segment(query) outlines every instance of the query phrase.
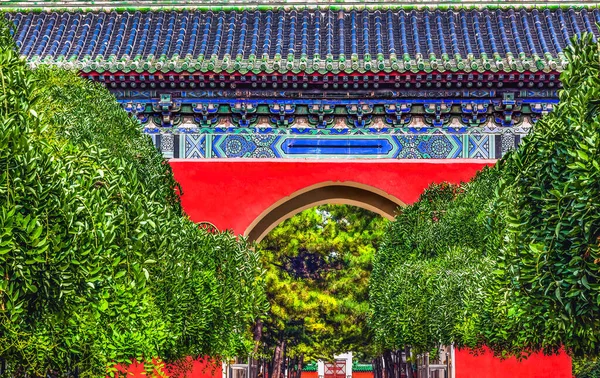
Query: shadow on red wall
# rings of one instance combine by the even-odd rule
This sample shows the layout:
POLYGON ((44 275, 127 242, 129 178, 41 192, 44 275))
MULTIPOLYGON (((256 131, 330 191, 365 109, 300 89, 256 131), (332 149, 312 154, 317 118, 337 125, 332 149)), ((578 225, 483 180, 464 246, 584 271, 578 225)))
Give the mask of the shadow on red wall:
POLYGON ((159 377, 182 378, 222 378, 222 367, 220 363, 214 363, 205 359, 196 359, 188 358, 176 364, 155 364, 160 367, 155 369, 152 375, 147 375, 143 364, 138 363, 134 363, 127 368, 120 371, 117 377, 130 378, 142 378, 159 377))

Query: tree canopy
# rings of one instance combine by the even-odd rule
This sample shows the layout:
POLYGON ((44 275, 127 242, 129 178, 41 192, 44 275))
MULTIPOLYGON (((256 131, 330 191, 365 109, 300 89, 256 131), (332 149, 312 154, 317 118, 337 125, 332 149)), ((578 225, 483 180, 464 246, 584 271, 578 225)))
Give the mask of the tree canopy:
POLYGON ((485 290, 489 284, 494 263, 494 253, 486 253, 486 216, 498 177, 498 170, 491 168, 479 173, 471 182, 459 185, 445 183, 433 185, 424 191, 417 203, 403 209, 387 229, 380 248, 375 256, 370 286, 370 299, 372 310, 370 324, 375 333, 375 339, 382 349, 398 350, 410 345, 416 353, 428 351, 440 345, 477 346, 478 338, 473 328, 485 299, 485 290))
POLYGON ((495 284, 491 290, 492 298, 489 318, 483 329, 489 344, 503 350, 518 352, 524 350, 556 351, 563 346, 577 355, 597 355, 600 351, 598 336, 600 329, 600 284, 598 277, 600 270, 600 112, 600 64, 599 45, 592 40, 592 35, 586 33, 581 41, 573 44, 565 51, 569 64, 561 75, 562 89, 559 93, 560 102, 552 113, 542 118, 517 151, 506 157, 500 164, 501 175, 494 206, 490 213, 493 229, 499 241, 498 273, 495 284))
POLYGON ((200 229, 182 214, 177 186, 169 167, 136 122, 125 113, 107 90, 72 73, 47 69, 30 70, 19 57, 7 28, 1 28, 0 36, 0 359, 4 360, 13 375, 41 376, 78 370, 80 376, 105 376, 116 363, 128 363, 135 359, 146 363, 156 357, 174 360, 187 356, 230 356, 249 351, 252 345, 249 325, 267 309, 259 255, 232 235, 225 233, 212 234, 200 229))
POLYGON ((599 298, 600 202, 600 64, 599 45, 587 34, 564 51, 570 63, 561 76, 560 104, 539 121, 517 150, 507 155, 492 168, 481 173, 468 183, 457 186, 435 185, 424 193, 417 203, 405 209, 388 229, 374 263, 371 287, 372 317, 376 339, 382 348, 393 349, 407 345, 422 349, 449 343, 476 347, 485 343, 499 353, 521 354, 537 351, 552 353, 564 348, 575 355, 597 355, 599 351, 598 334, 600 323, 599 298))
POLYGON ((372 355, 371 333, 365 323, 369 306, 367 288, 373 257, 387 221, 375 213, 356 207, 340 205, 324 205, 307 210, 287 220, 272 230, 258 246, 265 266, 267 294, 271 307, 263 329, 264 354, 268 356, 273 355, 275 347, 284 341, 288 357, 302 356, 306 359, 331 359, 336 352, 353 351, 363 357, 372 355))

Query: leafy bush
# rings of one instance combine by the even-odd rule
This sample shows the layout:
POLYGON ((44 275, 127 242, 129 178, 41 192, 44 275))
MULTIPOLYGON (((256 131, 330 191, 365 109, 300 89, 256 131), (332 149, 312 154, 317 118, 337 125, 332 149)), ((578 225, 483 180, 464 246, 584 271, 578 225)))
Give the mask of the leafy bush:
POLYGON ((499 273, 496 286, 490 291, 496 295, 489 311, 490 319, 486 326, 486 337, 489 343, 497 349, 518 352, 524 350, 541 350, 553 353, 563 346, 577 355, 597 355, 600 351, 597 335, 600 329, 600 284, 598 277, 600 270, 600 145, 600 55, 591 35, 587 35, 564 51, 570 63, 561 76, 564 89, 559 92, 560 102, 553 112, 540 120, 518 150, 504 159, 496 204, 490 215, 492 220, 501 222, 504 227, 496 227, 500 243, 499 273))
POLYGON ((484 343, 500 354, 519 354, 540 351, 553 354, 564 348, 575 355, 596 356, 600 351, 598 335, 600 328, 600 255, 600 59, 599 48, 590 35, 584 35, 581 41, 573 43, 565 52, 570 64, 560 76, 564 89, 559 92, 560 102, 553 112, 540 120, 518 149, 504 158, 493 168, 478 175, 469 183, 458 187, 437 185, 427 190, 418 202, 406 209, 387 230, 382 247, 376 256, 372 278, 373 323, 377 339, 384 348, 399 348, 407 344, 425 350, 440 343, 474 346, 484 343), (455 271, 446 269, 446 260, 458 252, 466 253, 463 273, 477 274, 475 278, 465 274, 454 283, 455 271), (445 300, 452 312, 446 319, 435 316, 436 302, 445 300), (460 290, 475 289, 460 298, 444 291, 445 284, 460 290))
POLYGON ((600 378, 600 361, 597 359, 584 359, 574 358, 573 361, 573 374, 575 378, 600 378))
POLYGON ((370 300, 373 313, 370 320, 378 344, 384 349, 401 349, 405 346, 412 346, 416 352, 429 351, 441 344, 450 344, 476 346, 478 342, 475 324, 478 320, 478 313, 485 300, 485 290, 491 277, 495 252, 485 250, 487 212, 498 177, 498 171, 493 168, 483 170, 469 183, 458 185, 445 183, 433 185, 425 190, 417 202, 405 208, 387 228, 381 247, 375 256, 370 288, 370 300))
POLYGON ((113 363, 127 363, 134 359, 148 361, 157 356, 173 360, 190 355, 232 356, 247 350, 251 344, 248 326, 266 307, 258 255, 230 234, 208 234, 182 215, 175 182, 168 166, 133 120, 129 118, 107 91, 70 73, 46 70, 30 71, 16 54, 9 32, 4 28, 0 33, 0 264, 0 358, 7 361, 10 374, 38 376, 77 369, 82 376, 104 376, 113 363))

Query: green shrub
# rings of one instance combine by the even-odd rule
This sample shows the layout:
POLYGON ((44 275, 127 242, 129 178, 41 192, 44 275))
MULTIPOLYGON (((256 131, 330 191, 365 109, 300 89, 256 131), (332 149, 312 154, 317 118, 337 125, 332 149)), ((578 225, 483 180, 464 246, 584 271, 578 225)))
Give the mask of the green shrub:
POLYGON ((417 352, 428 351, 440 345, 454 343, 458 346, 476 346, 479 341, 476 324, 479 320, 479 312, 485 300, 485 289, 489 283, 494 266, 495 250, 486 251, 487 229, 487 214, 498 178, 498 170, 493 168, 482 171, 469 183, 458 185, 445 183, 433 185, 425 190, 417 202, 403 209, 386 231, 381 247, 375 256, 370 288, 370 300, 372 307, 371 325, 375 333, 375 337, 382 349, 399 349, 409 345, 417 352))
POLYGON ((115 363, 127 363, 134 359, 146 362, 157 356, 173 360, 186 356, 210 355, 228 357, 247 351, 251 344, 248 325, 265 310, 265 298, 258 255, 230 234, 209 234, 182 215, 175 182, 168 166, 133 119, 129 118, 106 90, 71 73, 46 70, 30 71, 16 54, 9 32, 2 28, 0 40, 0 359, 6 360, 11 374, 36 376, 78 369, 81 376, 105 376, 115 363))
POLYGON ((573 361, 573 374, 575 378, 600 378, 600 361, 597 359, 584 359, 574 358, 573 361))
MULTIPOLYGON (((440 343, 473 346, 485 343, 498 353, 519 355, 536 351, 555 353, 563 348, 577 356, 596 356, 600 351, 598 336, 600 329, 600 211, 600 47, 588 33, 564 51, 570 63, 560 76, 564 87, 559 93, 560 102, 554 111, 539 121, 517 150, 504 157, 493 169, 489 169, 460 187, 435 185, 426 191, 419 201, 406 209, 387 230, 382 247, 376 256, 372 278, 373 324, 382 347, 396 349, 408 344, 425 350, 440 343), (481 269, 475 280, 467 274, 456 288, 474 288, 474 292, 459 301, 448 293, 448 300, 453 302, 454 315, 445 319, 434 316, 429 302, 438 301, 440 295, 430 290, 431 279, 438 286, 451 285, 454 272, 445 269, 443 259, 456 253, 457 248, 471 255, 481 269), (443 329, 444 322, 457 325, 443 329)), ((469 261, 465 259, 464 273, 473 269, 469 261)))
POLYGON ((598 279, 600 271, 600 128, 600 57, 597 45, 589 34, 564 51, 570 63, 561 75, 562 89, 559 93, 560 102, 552 113, 542 118, 516 151, 503 159, 496 205, 490 215, 492 220, 501 222, 504 227, 495 227, 500 245, 499 273, 496 285, 490 290, 495 296, 489 310, 490 318, 485 329, 488 342, 497 349, 516 352, 538 350, 554 353, 563 346, 577 355, 597 355, 600 350, 598 335, 600 328, 600 283, 598 279))

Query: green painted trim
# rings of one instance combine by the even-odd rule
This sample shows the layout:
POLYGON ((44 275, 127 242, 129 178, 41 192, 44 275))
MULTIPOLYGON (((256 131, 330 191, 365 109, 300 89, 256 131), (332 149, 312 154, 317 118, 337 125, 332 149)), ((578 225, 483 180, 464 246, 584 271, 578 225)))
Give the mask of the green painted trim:
POLYGON ((207 134, 209 135, 205 135, 206 148, 205 149, 205 158, 211 158, 212 156, 212 147, 213 135, 207 134))
POLYGON ((371 372, 373 371, 373 367, 372 364, 354 364, 352 367, 352 371, 355 372, 371 372))

